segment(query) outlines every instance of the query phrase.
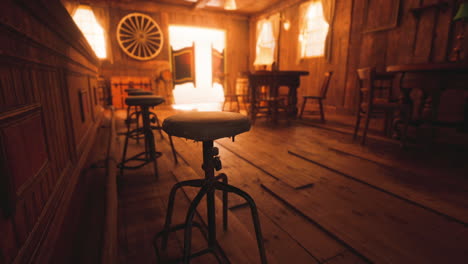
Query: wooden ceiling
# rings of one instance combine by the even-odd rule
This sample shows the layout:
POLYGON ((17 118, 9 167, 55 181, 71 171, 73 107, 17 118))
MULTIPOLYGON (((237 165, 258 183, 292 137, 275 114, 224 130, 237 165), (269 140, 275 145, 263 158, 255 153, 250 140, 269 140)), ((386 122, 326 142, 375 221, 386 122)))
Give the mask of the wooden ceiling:
MULTIPOLYGON (((197 9, 224 12, 243 15, 253 15, 258 14, 272 6, 279 4, 283 0, 235 0, 237 8, 236 10, 225 10, 224 5, 226 0, 148 0, 148 2, 159 3, 191 8, 195 10, 197 9)), ((133 1, 129 0, 111 0, 114 2, 124 2, 129 3, 133 1)))

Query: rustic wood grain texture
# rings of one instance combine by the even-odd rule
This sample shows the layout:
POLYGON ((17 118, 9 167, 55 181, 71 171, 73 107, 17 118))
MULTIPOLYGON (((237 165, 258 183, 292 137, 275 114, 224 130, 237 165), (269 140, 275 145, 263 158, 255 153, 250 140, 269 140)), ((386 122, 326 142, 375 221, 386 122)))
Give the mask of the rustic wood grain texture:
POLYGON ((58 1, 46 5, 41 1, 4 1, 0 12, 2 17, 0 33, 3 41, 0 45, 2 52, 0 58, 2 66, 0 70, 1 80, 0 91, 1 127, 10 131, 17 129, 16 136, 24 137, 21 144, 17 145, 17 150, 24 152, 20 158, 10 155, 5 158, 15 162, 13 171, 21 171, 21 177, 33 176, 20 181, 24 183, 19 191, 15 214, 7 219, 14 225, 2 225, 0 233, 14 234, 16 238, 15 250, 5 247, 0 249, 0 262, 46 262, 51 253, 43 249, 53 245, 62 224, 64 207, 68 203, 79 171, 82 167, 94 135, 99 113, 94 116, 91 112, 97 110, 91 107, 85 109, 86 115, 92 116, 85 125, 85 131, 77 127, 80 144, 74 139, 73 114, 77 110, 69 107, 75 103, 68 97, 68 93, 74 93, 74 87, 66 82, 67 72, 75 72, 84 76, 85 81, 78 83, 81 89, 89 91, 90 81, 97 76, 98 61, 74 23, 58 1), (36 104, 40 110, 39 122, 22 125, 19 119, 12 123, 5 122, 3 118, 7 113, 36 104), (40 165, 45 159, 47 164, 40 165))
MULTIPOLYGON (((403 198, 451 217, 467 224, 466 203, 466 180, 463 175, 466 167, 450 169, 451 165, 442 163, 437 157, 433 157, 435 168, 428 168, 427 159, 430 155, 421 155, 412 158, 411 153, 406 153, 406 161, 401 161, 402 157, 397 161, 378 159, 368 156, 370 160, 359 158, 364 154, 357 152, 355 147, 344 148, 347 144, 337 144, 335 148, 329 149, 334 140, 323 140, 323 136, 328 134, 318 130, 316 133, 306 132, 307 130, 297 129, 295 133, 288 133, 281 136, 266 129, 254 129, 250 134, 257 134, 260 141, 269 139, 273 141, 288 137, 288 150, 311 161, 322 169, 308 169, 318 176, 328 173, 322 170, 328 168, 387 191, 403 198), (354 148, 355 157, 341 153, 335 149, 349 150, 354 148), (440 177, 449 171, 452 177, 440 177), (405 166, 400 169, 399 163, 404 162, 405 166), (300 140, 306 138, 310 140, 300 140), (384 163, 376 163, 375 161, 384 163)), ((239 140, 241 147, 243 143, 239 140)))
POLYGON ((459 223, 451 222, 440 216, 398 200, 390 196, 380 194, 363 185, 351 183, 344 179, 330 176, 329 181, 318 184, 312 189, 298 191, 279 184, 264 184, 265 188, 289 205, 297 210, 302 212, 339 238, 373 262, 385 263, 400 262, 437 262, 441 261, 458 262, 463 259, 467 249, 464 243, 458 245, 458 242, 465 240, 468 229, 459 223), (457 244, 447 245, 445 241, 457 241, 457 244), (379 211, 375 211, 375 207, 379 207, 379 211), (409 238, 408 231, 412 234, 409 238), (338 195, 337 190, 341 190, 338 195))

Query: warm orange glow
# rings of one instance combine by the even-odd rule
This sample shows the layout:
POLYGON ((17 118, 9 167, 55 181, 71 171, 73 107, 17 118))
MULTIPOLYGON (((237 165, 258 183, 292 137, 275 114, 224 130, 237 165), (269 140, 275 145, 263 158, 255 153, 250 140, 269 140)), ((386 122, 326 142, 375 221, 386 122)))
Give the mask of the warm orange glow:
POLYGON ((222 103, 224 100, 224 93, 222 84, 212 83, 211 47, 221 52, 225 46, 225 32, 220 30, 181 26, 169 26, 170 40, 170 45, 176 50, 195 44, 195 68, 196 84, 190 83, 175 86, 173 92, 175 103, 174 108, 177 109, 189 110, 196 109, 200 111, 208 111, 221 110, 222 103))
POLYGON ((104 31, 97 21, 92 11, 89 7, 85 6, 80 6, 76 11, 74 15, 73 14, 73 19, 82 32, 98 58, 105 58, 107 57, 105 44, 104 31))

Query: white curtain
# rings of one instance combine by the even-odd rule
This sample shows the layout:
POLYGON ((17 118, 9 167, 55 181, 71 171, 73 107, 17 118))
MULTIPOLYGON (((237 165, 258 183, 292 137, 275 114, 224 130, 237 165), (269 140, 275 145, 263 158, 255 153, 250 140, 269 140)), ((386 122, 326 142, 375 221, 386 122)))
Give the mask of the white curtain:
POLYGON ((297 60, 296 61, 298 65, 301 62, 302 58, 302 50, 303 46, 302 43, 304 39, 305 32, 307 28, 307 19, 306 14, 310 6, 314 1, 311 1, 303 3, 299 6, 299 33, 297 45, 297 52, 296 56, 297 60))
POLYGON ((103 7, 92 5, 91 4, 91 8, 95 17, 97 21, 103 29, 106 48, 107 60, 111 63, 113 63, 113 60, 112 45, 109 32, 110 32, 110 15, 109 8, 107 7, 103 7))
POLYGON ((327 23, 329 24, 329 28, 328 33, 326 38, 325 49, 325 57, 327 61, 331 61, 332 41, 332 37, 333 25, 335 9, 335 4, 336 0, 321 0, 322 4, 324 18, 327 23))
POLYGON ((299 32, 297 52, 297 63, 301 62, 302 56, 302 49, 303 47, 302 42, 304 39, 305 33, 307 29, 307 12, 309 9, 311 4, 320 1, 322 5, 323 14, 324 20, 328 23, 329 27, 325 42, 324 56, 327 61, 331 61, 331 51, 333 23, 334 18, 335 4, 336 0, 313 0, 304 3, 300 5, 299 10, 299 32))
POLYGON ((278 54, 277 50, 277 46, 279 34, 280 26, 280 15, 279 13, 269 17, 268 19, 262 19, 257 22, 256 39, 256 58, 253 65, 272 65, 277 59, 278 54))

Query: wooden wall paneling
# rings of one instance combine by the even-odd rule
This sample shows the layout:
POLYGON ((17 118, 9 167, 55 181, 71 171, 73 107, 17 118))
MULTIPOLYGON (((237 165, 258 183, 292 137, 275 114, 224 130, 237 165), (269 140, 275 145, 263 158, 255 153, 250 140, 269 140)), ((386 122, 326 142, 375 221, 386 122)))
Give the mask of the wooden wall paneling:
MULTIPOLYGON (((414 44, 413 55, 414 55, 412 63, 421 63, 430 61, 431 50, 433 34, 437 19, 438 15, 438 10, 434 9, 428 9, 419 14, 417 28, 416 36, 414 44)), ((432 0, 425 0, 422 4, 433 4, 438 1, 432 0)))
POLYGON ((236 79, 239 75, 239 73, 244 72, 248 69, 249 53, 249 38, 248 21, 231 21, 233 20, 227 22, 227 26, 224 28, 226 35, 226 42, 225 49, 227 52, 226 60, 227 86, 225 89, 229 94, 235 94, 235 87, 236 79))
POLYGON ((413 58, 414 50, 414 45, 417 35, 419 24, 419 19, 410 12, 411 8, 419 7, 420 0, 406 0, 402 2, 400 17, 400 22, 398 30, 400 31, 400 39, 396 53, 397 57, 396 64, 404 64, 411 63, 413 58))
POLYGON ((92 78, 93 77, 88 75, 88 84, 87 86, 89 98, 89 110, 93 123, 95 120, 96 101, 95 93, 96 93, 96 86, 92 79, 92 78))
POLYGON ((66 76, 68 91, 68 99, 70 108, 71 116, 71 121, 73 125, 74 136, 75 135, 74 139, 78 156, 82 154, 85 139, 89 131, 90 125, 92 122, 91 118, 90 98, 88 93, 89 89, 88 75, 83 73, 72 71, 67 71, 66 76))
POLYGON ((19 249, 18 240, 17 242, 17 237, 14 231, 14 227, 11 218, 7 218, 2 215, 0 218, 0 229, 2 232, 2 239, 0 239, 0 263, 11 263, 16 255, 19 249))
POLYGON ((16 200, 21 198, 25 192, 33 186, 38 177, 42 176, 42 170, 48 170, 48 155, 45 141, 44 130, 39 105, 31 105, 20 109, 3 114, 0 118, 1 123, 0 128, 0 134, 2 145, 3 160, 2 163, 2 180, 4 184, 2 192, 8 193, 8 202, 7 207, 3 208, 3 212, 10 216, 13 212, 7 212, 15 207, 16 200))
POLYGON ((357 78, 356 72, 360 59, 361 48, 360 48, 363 36, 362 32, 363 28, 364 19, 365 5, 364 1, 355 0, 353 1, 352 10, 350 32, 350 37, 348 51, 348 61, 346 67, 346 80, 345 93, 344 108, 354 112, 356 110, 357 98, 357 92, 356 88, 357 78))
POLYGON ((47 145, 50 150, 51 157, 51 163, 53 171, 54 183, 70 161, 72 156, 69 149, 69 139, 65 123, 67 119, 65 105, 62 94, 63 90, 60 81, 61 75, 59 70, 42 66, 35 69, 37 78, 37 88, 41 93, 41 101, 44 114, 44 120, 47 133, 47 145))
POLYGON ((332 43, 331 64, 333 65, 329 70, 334 70, 333 76, 330 82, 330 86, 325 104, 330 104, 327 98, 334 98, 334 104, 338 109, 342 109, 345 105, 345 100, 347 75, 346 74, 349 56, 349 52, 348 48, 350 44, 351 25, 353 2, 351 1, 337 1, 335 8, 335 19, 332 31, 332 43))
MULTIPOLYGON (((2 246, 0 250, 0 263, 9 263, 13 261, 20 263, 34 262, 35 256, 46 256, 45 251, 38 250, 42 243, 53 245, 53 235, 56 231, 56 225, 61 225, 59 207, 65 207, 74 187, 72 176, 76 178, 86 155, 86 150, 77 155, 74 150, 74 134, 68 97, 69 88, 66 79, 66 71, 75 71, 90 78, 95 77, 97 72, 97 59, 69 16, 57 0, 49 2, 25 0, 16 1, 7 0, 2 3, 0 33, 2 37, 0 60, 0 126, 3 139, 8 135, 7 143, 0 146, 8 148, 2 159, 8 161, 7 165, 14 168, 12 172, 25 177, 18 177, 12 186, 21 185, 14 194, 15 198, 13 206, 16 210, 10 218, 5 218, 3 206, 0 224, 0 232, 2 236, 2 246), (25 110, 26 119, 16 119, 12 122, 6 122, 4 116, 14 110, 20 113, 29 106, 33 109, 42 109, 42 116, 32 111, 25 110), (41 150, 47 153, 46 163, 42 162, 41 150), (75 166, 71 168, 71 161, 76 161, 75 166), (39 145, 37 137, 43 138, 39 145)), ((97 125, 90 120, 84 138, 93 139, 92 129, 97 125)), ((0 177, 2 181, 6 175, 3 170, 0 177)), ((90 86, 87 82, 84 88, 89 91, 90 86)), ((89 149, 89 141, 83 149, 89 149)), ((42 258, 42 263, 47 263, 46 258, 42 258)), ((47 252, 51 252, 50 248, 45 247, 47 252)))
MULTIPOLYGON (((289 30, 285 32, 284 28, 281 28, 280 48, 279 52, 280 56, 280 62, 279 66, 280 70, 299 70, 300 67, 297 63, 297 47, 299 31, 298 26, 294 26, 299 24, 297 13, 299 13, 297 5, 290 8, 280 11, 285 18, 290 20, 291 26, 289 30)), ((255 32, 256 27, 256 21, 251 25, 255 26, 250 29, 255 32)), ((255 44, 256 39, 254 34, 253 41, 255 44)), ((255 52, 252 56, 254 61, 255 57, 255 52)))
POLYGON ((452 21, 454 16, 454 12, 456 12, 457 8, 453 6, 449 6, 446 10, 442 10, 438 13, 438 17, 437 22, 435 26, 434 35, 432 43, 431 56, 431 61, 436 62, 444 62, 448 60, 450 55, 450 36, 453 22, 452 21))

